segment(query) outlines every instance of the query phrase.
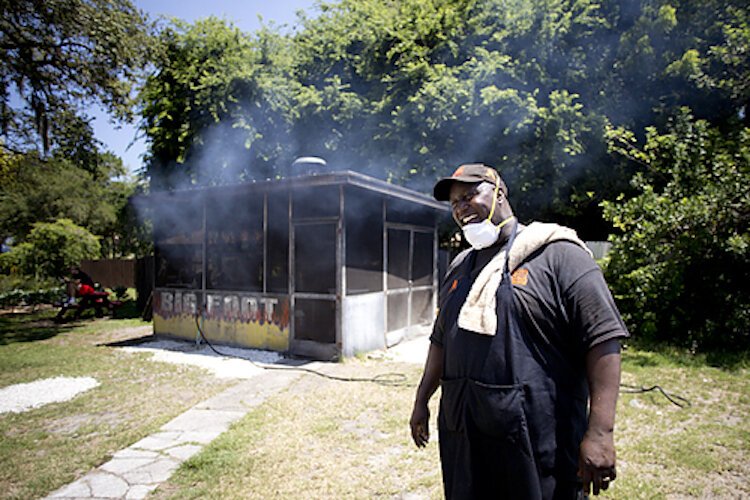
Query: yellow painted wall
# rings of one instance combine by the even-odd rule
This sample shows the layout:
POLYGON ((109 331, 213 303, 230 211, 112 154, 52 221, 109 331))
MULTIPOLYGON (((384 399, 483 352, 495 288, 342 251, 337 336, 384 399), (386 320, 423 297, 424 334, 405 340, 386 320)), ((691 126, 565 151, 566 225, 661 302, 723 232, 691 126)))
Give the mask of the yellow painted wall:
MULTIPOLYGON (((252 297, 245 294, 228 294, 211 293, 212 299, 208 313, 199 319, 202 330, 209 342, 284 352, 288 351, 290 346, 289 311, 289 303, 287 298, 252 297), (227 305, 222 309, 225 295, 227 305), (264 309, 272 303, 270 310, 264 309)), ((196 292, 161 290, 155 294, 153 322, 155 333, 173 336, 189 340, 195 340, 198 332, 195 316, 201 299, 196 292)))
MULTIPOLYGON (((289 349, 289 327, 283 329, 278 325, 269 322, 264 323, 205 319, 202 324, 203 333, 209 341, 251 348, 263 349, 284 352, 289 349)), ((167 317, 163 317, 158 314, 154 314, 154 333, 159 334, 165 334, 194 341, 198 333, 194 317, 183 315, 167 317)))

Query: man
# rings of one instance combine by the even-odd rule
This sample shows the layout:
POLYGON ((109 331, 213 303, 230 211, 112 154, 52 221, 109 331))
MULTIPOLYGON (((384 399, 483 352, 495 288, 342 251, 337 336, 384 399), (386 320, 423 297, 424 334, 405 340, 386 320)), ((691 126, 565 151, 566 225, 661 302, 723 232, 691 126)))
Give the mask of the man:
POLYGON ((446 498, 577 498, 606 489, 616 476, 613 433, 620 374, 620 340, 628 335, 599 268, 573 230, 553 224, 518 225, 507 197, 507 188, 496 170, 480 163, 460 166, 451 177, 442 179, 434 186, 434 198, 451 203, 453 216, 472 247, 454 259, 441 286, 440 307, 410 422, 412 437, 419 448, 428 442, 429 399, 441 384, 440 412, 438 416, 439 444, 446 498))
POLYGON ((96 285, 91 277, 77 266, 69 267, 70 277, 65 277, 67 298, 55 318, 55 322, 61 322, 67 310, 73 308, 77 309, 74 316, 77 321, 80 318, 81 312, 88 307, 95 306, 97 318, 102 315, 101 307, 105 306, 109 307, 109 302, 106 295, 100 299, 101 303, 96 302, 97 298, 96 285), (79 299, 78 303, 75 299, 79 299))

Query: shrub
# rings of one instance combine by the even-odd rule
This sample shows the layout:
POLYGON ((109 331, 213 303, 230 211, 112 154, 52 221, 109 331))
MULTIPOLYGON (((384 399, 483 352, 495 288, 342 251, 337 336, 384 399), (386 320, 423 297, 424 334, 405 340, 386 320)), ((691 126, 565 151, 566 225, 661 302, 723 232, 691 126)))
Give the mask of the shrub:
POLYGON ((53 304, 61 300, 65 295, 65 287, 53 287, 49 288, 32 290, 16 289, 0 292, 0 307, 11 307, 25 305, 30 305, 32 306, 44 304, 53 304))
POLYGON ((128 296, 128 289, 126 286, 118 285, 119 286, 114 286, 112 289, 117 299, 122 300, 126 299, 128 296))
POLYGON ((46 277, 57 278, 66 275, 70 266, 78 265, 83 259, 93 259, 98 257, 100 253, 100 246, 98 238, 82 227, 75 224, 68 219, 60 219, 52 223, 35 223, 25 241, 13 247, 10 252, 0 255, 0 266, 7 272, 18 275, 28 275, 40 278, 46 277))
POLYGON ((750 127, 729 133, 710 127, 707 122, 694 119, 686 109, 670 123, 668 133, 660 134, 653 128, 648 129, 643 149, 634 148, 634 135, 621 129, 609 131, 610 148, 647 167, 633 178, 632 184, 641 193, 631 199, 603 203, 604 214, 622 233, 609 238, 613 244, 606 266, 607 277, 629 326, 635 333, 656 340, 668 340, 699 348, 750 348, 750 300, 745 287, 750 278, 750 234, 748 230, 750 209, 750 127))

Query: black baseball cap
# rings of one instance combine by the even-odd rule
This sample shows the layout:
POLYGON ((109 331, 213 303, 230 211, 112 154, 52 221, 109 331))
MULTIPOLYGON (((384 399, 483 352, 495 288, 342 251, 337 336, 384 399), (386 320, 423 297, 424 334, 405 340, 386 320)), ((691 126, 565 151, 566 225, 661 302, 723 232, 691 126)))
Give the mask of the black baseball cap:
POLYGON ((507 195, 507 187, 497 171, 491 167, 481 163, 474 163, 460 165, 450 177, 441 178, 435 185, 432 193, 437 201, 448 201, 451 186, 453 182, 475 183, 485 181, 495 185, 499 182, 500 188, 507 195))

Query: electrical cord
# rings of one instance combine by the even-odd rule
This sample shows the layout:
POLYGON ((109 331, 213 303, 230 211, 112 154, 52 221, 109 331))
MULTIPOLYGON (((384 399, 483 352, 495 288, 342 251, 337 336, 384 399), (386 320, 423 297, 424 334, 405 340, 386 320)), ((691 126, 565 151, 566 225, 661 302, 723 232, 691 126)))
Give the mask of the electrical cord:
POLYGON ((402 373, 391 372, 387 373, 379 374, 373 377, 344 377, 327 374, 313 369, 301 367, 292 367, 266 364, 257 362, 219 351, 211 343, 206 337, 199 323, 199 315, 195 315, 196 326, 201 338, 212 351, 221 356, 245 360, 258 367, 266 370, 295 371, 307 373, 315 375, 332 380, 346 382, 363 382, 389 386, 415 386, 412 384, 408 383, 406 375, 402 373))
POLYGON ((620 392, 633 394, 650 392, 651 391, 658 391, 668 400, 675 405, 681 408, 689 407, 691 404, 689 400, 679 395, 671 394, 666 391, 659 385, 654 385, 650 387, 637 386, 625 384, 620 384, 620 392))
MULTIPOLYGON (((328 374, 308 368, 300 367, 290 367, 275 365, 271 365, 257 362, 222 352, 216 349, 206 337, 200 325, 199 318, 199 314, 195 316, 196 327, 202 339, 210 349, 218 355, 228 357, 245 360, 260 368, 267 370, 296 371, 313 374, 327 379, 345 382, 363 382, 372 383, 389 386, 416 386, 413 384, 409 384, 405 374, 401 373, 390 372, 377 375, 374 377, 342 377, 328 374)), ((626 384, 620 384, 620 392, 631 394, 645 393, 653 391, 658 391, 669 401, 680 408, 691 407, 690 401, 682 396, 670 393, 666 391, 659 385, 654 385, 650 387, 637 386, 626 384)))

